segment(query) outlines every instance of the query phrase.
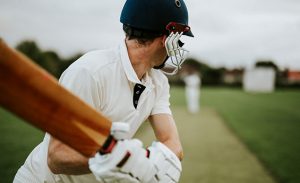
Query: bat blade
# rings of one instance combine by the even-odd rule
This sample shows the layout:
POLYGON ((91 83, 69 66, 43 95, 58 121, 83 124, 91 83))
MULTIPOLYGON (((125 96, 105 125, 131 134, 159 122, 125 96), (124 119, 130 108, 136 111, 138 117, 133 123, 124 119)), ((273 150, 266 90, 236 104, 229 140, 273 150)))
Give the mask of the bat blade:
POLYGON ((0 38, 0 105, 40 129, 51 134, 53 136, 71 147, 87 157, 93 156, 103 145, 110 133, 111 121, 74 95, 61 86, 55 78, 44 70, 32 62, 29 58, 17 51, 9 47, 0 38))

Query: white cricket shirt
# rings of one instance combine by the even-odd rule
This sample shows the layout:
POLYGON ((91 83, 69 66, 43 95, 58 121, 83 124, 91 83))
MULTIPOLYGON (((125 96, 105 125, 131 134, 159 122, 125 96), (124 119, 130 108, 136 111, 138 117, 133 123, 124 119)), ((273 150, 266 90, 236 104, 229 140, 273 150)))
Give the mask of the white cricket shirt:
MULTIPOLYGON (((62 75, 59 81, 65 87, 92 106, 107 117, 112 121, 118 121, 130 123, 130 130, 128 134, 128 138, 132 138, 142 123, 151 115, 163 113, 171 114, 169 106, 169 85, 166 76, 159 70, 151 69, 140 82, 130 62, 125 41, 116 48, 114 49, 92 51, 84 55, 72 64, 62 75), (143 91, 138 86, 146 87, 143 91)), ((75 176, 65 175, 56 175, 52 174, 47 165, 47 154, 49 141, 49 137, 47 134, 42 143, 37 146, 31 153, 24 164, 19 170, 15 178, 15 182, 25 182, 24 180, 28 179, 28 182, 40 182, 79 183, 88 182, 90 183, 97 182, 92 174, 75 176)))

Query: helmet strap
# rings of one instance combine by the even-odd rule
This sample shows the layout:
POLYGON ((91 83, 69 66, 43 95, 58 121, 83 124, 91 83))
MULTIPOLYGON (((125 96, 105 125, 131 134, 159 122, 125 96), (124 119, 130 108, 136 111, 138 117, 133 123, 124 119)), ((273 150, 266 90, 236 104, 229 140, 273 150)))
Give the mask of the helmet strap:
POLYGON ((162 69, 165 65, 166 61, 168 60, 169 56, 166 56, 165 60, 164 61, 161 65, 155 66, 152 68, 157 69, 162 69))

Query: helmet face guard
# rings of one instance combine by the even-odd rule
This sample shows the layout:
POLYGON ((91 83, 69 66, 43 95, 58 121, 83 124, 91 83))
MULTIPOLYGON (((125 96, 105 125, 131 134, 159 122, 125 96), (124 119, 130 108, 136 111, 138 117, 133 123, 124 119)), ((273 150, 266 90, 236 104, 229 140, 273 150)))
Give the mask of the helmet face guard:
POLYGON ((164 67, 160 69, 166 74, 169 75, 173 75, 177 73, 181 67, 182 64, 185 60, 188 52, 189 51, 183 48, 182 49, 183 44, 180 40, 180 37, 186 32, 190 31, 190 27, 186 25, 174 22, 170 22, 166 27, 166 30, 169 31, 169 36, 166 38, 165 42, 165 46, 167 53, 168 57, 169 57, 164 64, 164 67))

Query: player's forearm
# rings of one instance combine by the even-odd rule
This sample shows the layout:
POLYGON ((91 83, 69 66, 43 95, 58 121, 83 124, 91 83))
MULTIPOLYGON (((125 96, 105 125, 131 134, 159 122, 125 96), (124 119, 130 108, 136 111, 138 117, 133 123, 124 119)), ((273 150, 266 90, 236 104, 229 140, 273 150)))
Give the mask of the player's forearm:
POLYGON ((179 159, 181 161, 183 158, 183 150, 181 145, 179 141, 171 139, 168 139, 162 142, 162 143, 166 145, 170 150, 174 152, 179 159))
POLYGON ((77 175, 90 173, 90 171, 88 167, 88 159, 76 151, 72 149, 68 146, 53 138, 51 138, 48 151, 48 156, 47 161, 49 169, 55 174, 60 174, 77 175))
POLYGON ((65 159, 62 157, 56 158, 52 157, 48 157, 48 166, 52 173, 57 174, 77 175, 78 175, 90 173, 90 169, 89 171, 87 160, 82 161, 76 160, 70 160, 69 157, 65 157, 65 159))
POLYGON ((165 114, 155 114, 157 115, 150 116, 149 119, 154 130, 155 135, 158 141, 159 141, 164 144, 171 150, 175 153, 177 157, 181 160, 183 159, 183 152, 180 140, 175 122, 172 116, 173 115, 165 114))

